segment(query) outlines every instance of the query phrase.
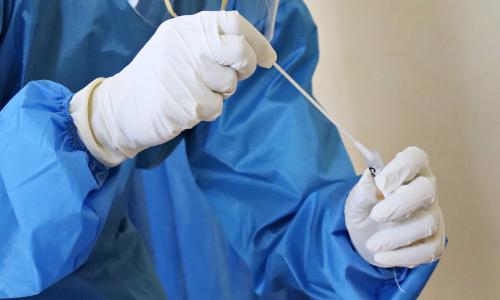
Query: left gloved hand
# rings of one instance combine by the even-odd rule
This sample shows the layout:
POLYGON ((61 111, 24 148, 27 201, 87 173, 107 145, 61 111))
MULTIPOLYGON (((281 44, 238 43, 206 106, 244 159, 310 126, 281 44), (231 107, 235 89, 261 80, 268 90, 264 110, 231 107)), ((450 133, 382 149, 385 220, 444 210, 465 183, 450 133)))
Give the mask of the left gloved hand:
POLYGON ((397 155, 382 171, 377 177, 373 178, 367 169, 348 197, 345 206, 345 220, 353 245, 361 256, 370 264, 381 267, 413 267, 436 260, 443 254, 445 246, 445 233, 443 216, 437 200, 436 189, 436 180, 429 167, 427 154, 421 149, 414 147, 409 147, 397 155), (380 190, 388 197, 382 200, 380 190))

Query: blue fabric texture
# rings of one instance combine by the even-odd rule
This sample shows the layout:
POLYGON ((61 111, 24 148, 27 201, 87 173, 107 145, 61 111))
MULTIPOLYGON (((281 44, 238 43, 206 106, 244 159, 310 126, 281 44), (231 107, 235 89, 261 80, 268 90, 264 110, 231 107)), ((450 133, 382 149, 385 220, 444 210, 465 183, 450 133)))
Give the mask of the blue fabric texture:
MULTIPOLYGON (((358 180, 336 129, 298 94, 275 70, 258 69, 255 75, 239 84, 237 93, 226 102, 223 115, 214 122, 200 124, 169 143, 149 149, 118 167, 107 169, 92 157, 79 139, 67 108, 72 94, 97 77, 113 75, 127 65, 156 29, 137 15, 125 0, 100 1, 54 0, 6 0, 0 4, 0 235, 0 298, 23 297, 30 299, 388 299, 412 299, 417 297, 435 268, 435 263, 412 269, 395 269, 398 281, 406 292, 398 290, 392 269, 376 268, 365 262, 353 249, 344 222, 343 209, 346 196, 358 180)), ((304 4, 298 0, 281 2, 273 43, 281 65, 309 91, 318 56, 316 28, 304 4)), ((202 8, 216 9, 218 1, 174 1, 178 14, 193 13, 202 8)), ((237 7, 240 1, 229 1, 228 10, 237 7)))

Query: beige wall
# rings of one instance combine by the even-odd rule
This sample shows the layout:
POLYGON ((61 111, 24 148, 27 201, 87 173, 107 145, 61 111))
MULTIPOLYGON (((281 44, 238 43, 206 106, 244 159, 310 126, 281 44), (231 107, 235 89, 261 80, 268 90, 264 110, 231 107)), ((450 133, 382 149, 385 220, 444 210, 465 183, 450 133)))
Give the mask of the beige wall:
MULTIPOLYGON (((444 212, 449 240, 447 251, 430 283, 423 293, 422 299, 498 299, 500 295, 500 201, 500 100, 500 0, 382 0, 376 1, 354 0, 306 0, 319 27, 321 54, 320 66, 315 76, 315 94, 339 120, 366 144, 379 150, 386 161, 407 145, 418 145, 429 153, 432 167, 439 180, 440 202, 444 212)), ((363 161, 348 144, 358 171, 363 167, 363 161)))

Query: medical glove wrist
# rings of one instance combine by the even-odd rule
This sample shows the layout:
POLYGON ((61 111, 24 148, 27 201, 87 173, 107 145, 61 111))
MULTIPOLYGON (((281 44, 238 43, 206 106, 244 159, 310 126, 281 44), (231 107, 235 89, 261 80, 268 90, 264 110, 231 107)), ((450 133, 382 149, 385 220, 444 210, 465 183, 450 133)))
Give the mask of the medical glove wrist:
POLYGON ((115 166, 145 149, 171 140, 182 131, 193 127, 201 121, 212 121, 221 114, 224 99, 232 95, 236 89, 237 81, 247 78, 254 73, 257 65, 268 68, 276 61, 276 54, 267 40, 245 19, 235 11, 203 12, 193 15, 174 18, 163 23, 130 64, 117 74, 109 78, 96 80, 74 95, 69 108, 82 140, 96 158, 107 166, 115 166))
POLYGON ((436 180, 429 168, 427 154, 419 148, 409 147, 397 155, 382 171, 377 177, 373 178, 368 170, 366 170, 347 198, 345 206, 345 221, 352 243, 359 254, 370 264, 381 267, 413 267, 436 260, 443 254, 445 246, 445 233, 443 217, 438 203, 436 189, 436 180), (382 201, 381 191, 386 197, 382 201))

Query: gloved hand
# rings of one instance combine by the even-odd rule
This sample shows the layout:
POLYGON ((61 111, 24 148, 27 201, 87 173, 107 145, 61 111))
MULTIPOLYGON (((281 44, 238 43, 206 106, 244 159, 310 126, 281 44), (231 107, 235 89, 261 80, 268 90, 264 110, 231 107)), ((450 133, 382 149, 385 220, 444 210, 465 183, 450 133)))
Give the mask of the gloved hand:
POLYGON ((164 22, 131 63, 120 72, 112 77, 104 79, 97 79, 75 95, 70 104, 70 111, 80 137, 91 153, 100 161, 108 166, 116 165, 145 149, 171 140, 182 131, 192 127, 201 121, 212 121, 221 114, 224 99, 233 94, 236 90, 237 80, 245 79, 255 72, 257 64, 268 69, 276 61, 276 54, 267 40, 245 19, 235 11, 207 12, 178 17, 164 22))
POLYGON ((436 180, 428 165, 428 155, 422 150, 415 147, 409 147, 397 155, 394 160, 389 163, 374 180, 369 171, 365 171, 360 180, 350 193, 347 199, 345 207, 345 221, 352 242, 358 253, 370 264, 381 267, 413 267, 436 260, 443 254, 445 246, 445 235, 444 222, 436 194, 436 180), (381 190, 388 198, 382 200, 381 190))

